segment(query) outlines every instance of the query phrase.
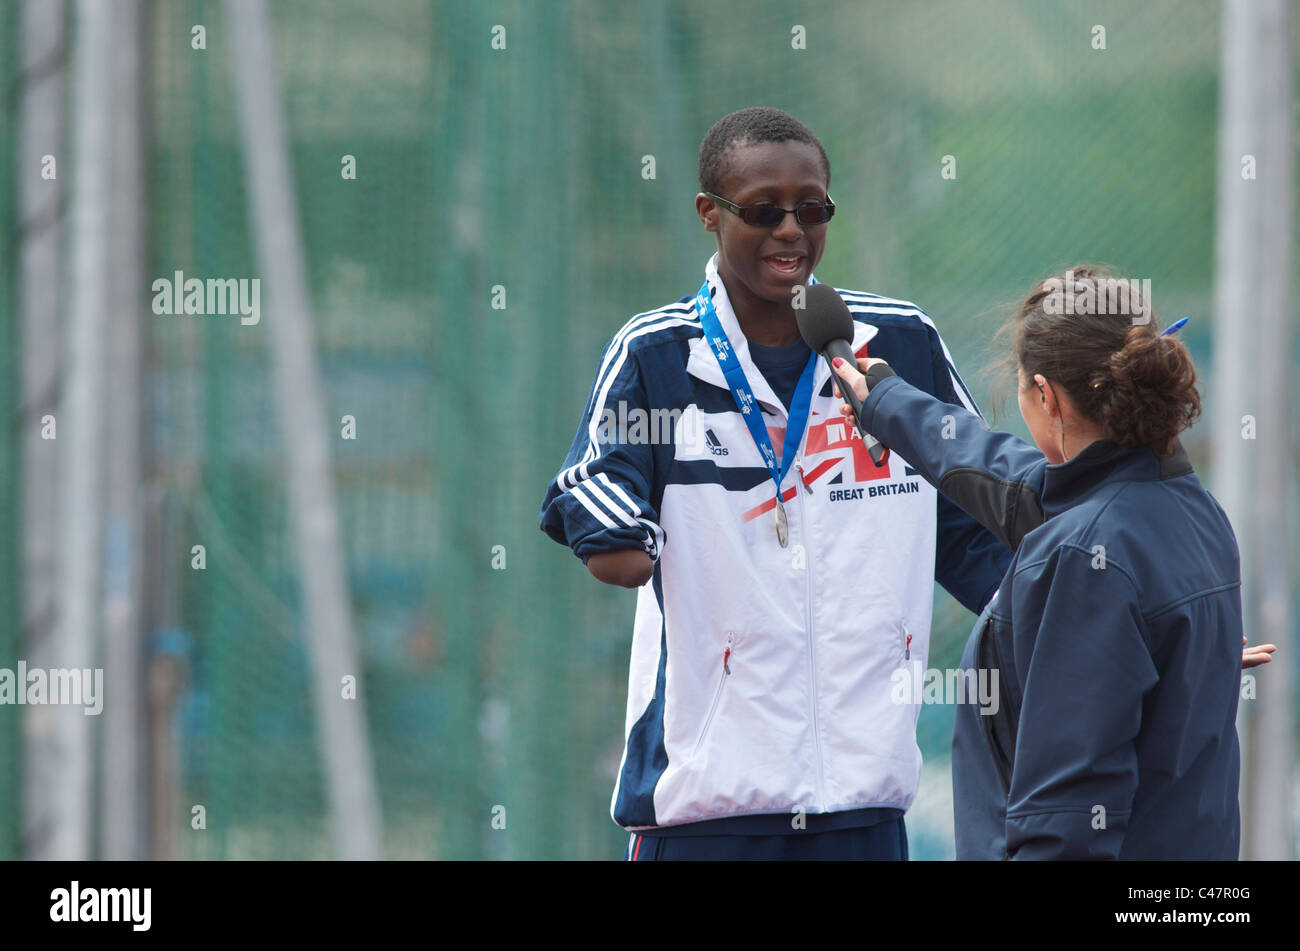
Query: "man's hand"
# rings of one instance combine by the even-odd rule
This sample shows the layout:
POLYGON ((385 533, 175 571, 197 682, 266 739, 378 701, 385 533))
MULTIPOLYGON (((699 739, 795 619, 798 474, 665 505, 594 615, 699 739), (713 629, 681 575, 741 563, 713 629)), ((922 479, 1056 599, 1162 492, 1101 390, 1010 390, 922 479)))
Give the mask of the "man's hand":
POLYGON ((629 588, 639 588, 653 577, 654 563, 646 552, 635 549, 625 549, 592 555, 587 560, 586 565, 591 574, 603 583, 629 588))
POLYGON ((1267 644, 1251 646, 1246 646, 1248 640, 1243 635, 1243 646, 1242 669, 1249 669, 1270 662, 1272 653, 1277 650, 1274 644, 1267 644))
MULTIPOLYGON (((834 369, 841 379, 850 386, 858 397, 859 401, 865 400, 867 393, 865 374, 872 365, 887 363, 883 359, 875 358, 857 359, 857 370, 843 360, 838 358, 834 362, 834 369)), ((846 416, 853 416, 853 411, 846 402, 841 407, 840 412, 846 416)), ((835 381, 837 395, 842 393, 840 381, 835 381)))

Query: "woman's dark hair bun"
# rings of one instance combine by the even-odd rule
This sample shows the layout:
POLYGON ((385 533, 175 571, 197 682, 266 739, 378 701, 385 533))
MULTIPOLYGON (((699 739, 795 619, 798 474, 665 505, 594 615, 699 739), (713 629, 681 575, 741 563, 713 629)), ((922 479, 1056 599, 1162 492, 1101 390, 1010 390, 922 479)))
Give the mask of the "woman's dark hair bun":
POLYGON ((1194 364, 1185 346, 1173 336, 1160 336, 1148 326, 1134 326, 1129 329, 1123 346, 1111 354, 1107 366, 1099 371, 1097 382, 1098 422, 1111 440, 1126 446, 1149 446, 1161 457, 1172 455, 1178 435, 1200 415, 1201 407, 1194 364))

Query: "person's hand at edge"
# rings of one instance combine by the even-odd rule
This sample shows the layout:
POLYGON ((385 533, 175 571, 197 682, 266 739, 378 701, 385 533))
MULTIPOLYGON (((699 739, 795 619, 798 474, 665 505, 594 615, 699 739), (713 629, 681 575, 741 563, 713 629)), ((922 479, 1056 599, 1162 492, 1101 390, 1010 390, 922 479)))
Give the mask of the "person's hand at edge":
POLYGON ((1243 646, 1242 669, 1247 669, 1271 662, 1273 653, 1277 648, 1272 644, 1266 644, 1251 646, 1247 646, 1247 639, 1243 635, 1243 646))

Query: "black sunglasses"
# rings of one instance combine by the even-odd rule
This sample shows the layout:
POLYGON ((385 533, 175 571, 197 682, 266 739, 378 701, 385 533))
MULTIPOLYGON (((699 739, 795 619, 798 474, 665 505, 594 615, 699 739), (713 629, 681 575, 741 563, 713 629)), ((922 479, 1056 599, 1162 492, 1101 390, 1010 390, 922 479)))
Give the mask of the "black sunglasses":
POLYGON ((770 204, 760 204, 741 206, 727 200, 713 193, 704 192, 720 205, 739 217, 747 224, 758 227, 771 228, 778 226, 783 220, 786 214, 794 213, 798 224, 806 226, 824 224, 832 218, 836 207, 828 194, 826 203, 803 203, 795 209, 786 209, 770 204))

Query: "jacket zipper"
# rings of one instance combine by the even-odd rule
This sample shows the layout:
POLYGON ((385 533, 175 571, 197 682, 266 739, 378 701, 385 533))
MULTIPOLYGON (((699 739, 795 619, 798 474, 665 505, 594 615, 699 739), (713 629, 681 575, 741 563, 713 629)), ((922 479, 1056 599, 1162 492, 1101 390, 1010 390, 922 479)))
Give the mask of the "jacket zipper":
MULTIPOLYGON (((810 680, 810 706, 816 751, 817 767, 816 785, 817 805, 819 810, 824 809, 825 799, 824 788, 825 784, 822 745, 819 726, 817 706, 817 674, 812 607, 812 593, 811 580, 813 572, 813 566, 811 562, 811 544, 805 545, 806 614, 806 627, 808 638, 808 645, 810 680)), ((799 500, 799 511, 801 522, 805 531, 808 523, 803 499, 808 489, 805 483, 804 491, 795 490, 799 500)), ((797 456, 796 462, 802 479, 801 456, 797 456)))
MULTIPOLYGON (((994 719, 1005 711, 1004 698, 1001 694, 1001 665, 995 638, 991 629, 992 621, 991 616, 986 621, 980 636, 982 644, 984 638, 989 638, 988 644, 992 657, 993 664, 999 672, 999 712, 988 716, 981 715, 985 736, 990 753, 994 760, 996 768, 1003 785, 1004 793, 1009 795, 1010 781, 1010 764, 1006 755, 999 747, 994 734, 994 719)), ((980 652, 977 648, 975 659, 977 675, 980 668, 980 652)))
MULTIPOLYGON (((988 644, 994 669, 998 669, 999 695, 999 706, 998 713, 988 716, 980 715, 987 744, 1000 779, 1005 796, 1009 797, 1011 764, 1008 756, 1001 751, 995 737, 994 722, 999 715, 1005 715, 1007 710, 1006 697, 1001 685, 1002 679, 1002 667, 990 616, 986 621, 980 635, 981 646, 985 637, 989 638, 988 644)), ((975 659, 977 675, 981 667, 981 650, 977 648, 975 659)), ((1004 844, 1002 860, 1008 861, 1009 857, 1004 844)))
POLYGON ((814 493, 810 483, 807 480, 802 464, 801 457, 797 456, 795 460, 795 466, 798 472, 806 490, 810 495, 814 493))
POLYGON ((733 654, 734 632, 728 632, 727 646, 723 652, 722 669, 709 711, 692 755, 698 754, 707 735, 719 703, 726 679, 731 675, 729 662, 733 654))

